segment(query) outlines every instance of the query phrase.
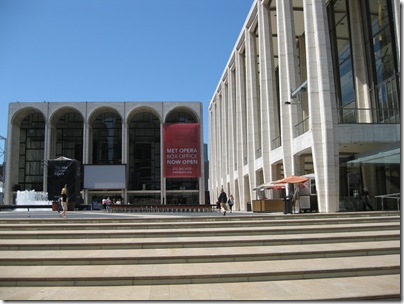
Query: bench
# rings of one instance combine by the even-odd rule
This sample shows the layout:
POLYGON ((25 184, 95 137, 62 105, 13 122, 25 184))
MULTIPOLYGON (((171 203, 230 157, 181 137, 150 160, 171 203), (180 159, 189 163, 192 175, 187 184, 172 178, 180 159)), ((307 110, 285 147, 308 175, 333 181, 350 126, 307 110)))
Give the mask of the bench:
POLYGON ((124 204, 122 205, 111 205, 107 207, 107 212, 213 212, 217 205, 128 205, 124 204))

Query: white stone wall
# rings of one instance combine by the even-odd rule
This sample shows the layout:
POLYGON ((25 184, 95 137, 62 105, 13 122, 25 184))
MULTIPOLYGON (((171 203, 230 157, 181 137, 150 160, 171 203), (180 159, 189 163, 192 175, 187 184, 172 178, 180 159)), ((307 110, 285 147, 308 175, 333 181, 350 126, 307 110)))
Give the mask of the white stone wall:
MULTIPOLYGON (((262 170, 265 183, 282 178, 277 165, 282 164, 284 176, 303 174, 301 155, 308 155, 312 158, 317 187, 319 211, 327 213, 339 211, 339 158, 341 146, 362 142, 375 145, 400 141, 399 125, 371 124, 363 117, 364 124, 350 125, 338 124, 332 60, 326 6, 326 0, 305 0, 301 1, 281 0, 255 0, 243 27, 211 101, 209 109, 209 132, 210 165, 209 188, 212 203, 216 201, 221 187, 227 192, 235 194, 236 206, 237 210, 247 210, 247 204, 257 196, 253 189, 258 185, 257 176, 262 170), (259 78, 255 78, 255 57, 252 34, 257 26, 259 39, 259 78), (308 131, 297 137, 295 126, 302 115, 301 111, 308 115, 308 131), (257 127, 255 123, 254 108, 260 101, 262 143, 256 142, 257 127), (291 93, 307 78, 307 92, 298 94, 297 98, 291 98, 291 93), (223 115, 224 105, 231 103, 230 113, 235 113, 232 117, 226 119, 223 115), (224 93, 224 89, 230 82, 234 86, 235 97, 224 93), (296 103, 300 98, 305 98, 305 105, 285 105, 285 101, 296 103), (255 158, 255 146, 262 146, 262 157, 255 158), (276 148, 273 140, 280 133, 282 145, 276 148), (296 38, 298 34, 301 47, 298 55, 296 47, 296 38), (255 89, 259 85, 261 98, 257 101, 255 89), (279 89, 276 84, 275 69, 279 75, 279 89), (224 151, 217 145, 227 144, 229 148, 224 151), (220 122, 224 122, 230 133, 226 133, 220 122), (224 169, 230 167, 230 174, 224 169), (235 77, 232 83, 230 77, 235 77), (279 110, 280 122, 277 115, 279 110), (243 114, 246 118, 244 125, 243 114), (226 151, 231 151, 229 156, 226 151), (248 106, 243 108, 244 103, 248 106)), ((361 70, 364 66, 363 45, 359 44, 361 31, 354 31, 355 47, 354 53, 357 72, 361 79, 355 79, 358 88, 356 93, 359 105, 370 106, 366 83, 362 83, 365 72, 361 70)), ((357 24, 360 14, 358 1, 349 1, 352 22, 357 24)))

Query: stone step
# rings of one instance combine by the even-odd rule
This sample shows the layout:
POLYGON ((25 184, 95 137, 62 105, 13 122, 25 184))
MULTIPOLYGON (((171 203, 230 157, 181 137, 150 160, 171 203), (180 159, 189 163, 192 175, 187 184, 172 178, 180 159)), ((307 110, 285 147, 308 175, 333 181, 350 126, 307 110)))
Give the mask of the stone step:
POLYGON ((0 223, 0 231, 4 231, 11 230, 15 231, 26 230, 47 230, 51 231, 56 230, 97 230, 101 229, 106 230, 133 229, 165 229, 206 228, 208 223, 208 228, 239 227, 274 227, 278 226, 329 225, 334 224, 343 225, 355 223, 372 223, 376 224, 389 223, 396 223, 400 224, 401 216, 365 217, 366 216, 343 218, 298 218, 292 219, 285 217, 278 219, 267 216, 266 218, 258 217, 260 218, 247 219, 243 217, 221 217, 181 219, 177 219, 175 222, 171 221, 163 222, 152 219, 140 219, 136 218, 129 220, 126 219, 118 222, 114 220, 97 221, 82 219, 55 220, 39 221, 32 219, 21 221, 15 221, 4 223, 0 223))
POLYGON ((258 262, 252 261, 207 263, 165 264, 115 265, 45 266, 0 266, 0 286, 88 286, 114 286, 176 284, 240 282, 290 280, 294 280, 337 277, 346 277, 367 276, 400 274, 400 254, 385 255, 350 257, 263 261, 258 262))
POLYGON ((121 239, 113 233, 107 235, 109 237, 91 238, 86 238, 85 236, 73 238, 59 238, 57 234, 53 235, 53 238, 45 239, 41 238, 35 239, 34 237, 27 239, 12 238, 8 239, 0 239, 0 250, 64 250, 89 250, 112 249, 131 249, 186 248, 220 247, 253 246, 268 246, 283 245, 306 244, 321 244, 325 243, 377 241, 400 240, 401 235, 399 230, 390 230, 380 231, 341 232, 337 233, 285 234, 243 235, 232 234, 234 235, 203 237, 203 236, 179 237, 175 236, 162 238, 139 237, 135 238, 126 237, 121 239))
MULTIPOLYGON (((399 212, 364 212, 356 214, 321 214, 224 216, 217 214, 199 216, 126 215, 117 218, 115 214, 99 214, 108 218, 22 219, 0 222, 0 298, 8 300, 353 300, 401 300, 400 260, 401 254, 401 224, 399 212)), ((80 215, 71 212, 71 217, 80 215)))
POLYGON ((0 287, 1 298, 12 301, 26 300, 33 301, 118 301, 210 301, 214 300, 219 301, 263 301, 344 301, 373 300, 384 301, 391 300, 400 301, 401 297, 400 288, 400 275, 395 275, 388 275, 326 278, 318 279, 289 280, 227 283, 182 284, 121 286, 110 288, 103 286, 72 286, 54 287, 50 286, 32 287, 0 287))
MULTIPOLYGON (((125 214, 121 213, 115 214, 106 213, 101 211, 93 211, 81 212, 69 211, 68 221, 75 224, 86 223, 100 224, 113 223, 155 223, 164 224, 186 222, 190 223, 195 222, 229 222, 269 220, 272 221, 286 221, 295 222, 313 219, 320 220, 342 221, 346 219, 350 221, 367 220, 372 221, 387 220, 400 218, 401 214, 400 211, 349 212, 327 213, 308 213, 298 214, 268 213, 249 213, 235 212, 224 217, 219 213, 215 213, 208 215, 192 214, 180 215, 182 214, 159 213, 131 214, 125 214)), ((0 218, 0 224, 42 224, 53 224, 63 222, 56 211, 52 211, 46 212, 46 217, 40 216, 45 213, 38 212, 38 218, 31 217, 29 218, 25 217, 26 212, 19 212, 21 216, 14 218, 5 216, 0 218), (49 218, 51 216, 55 218, 49 218)), ((0 214, 7 214, 3 210, 0 214)), ((35 211, 30 214, 36 215, 35 211)))
POLYGON ((65 250, 51 251, 53 250, 0 251, 0 266, 58 265, 117 265, 140 264, 206 263, 221 262, 257 261, 276 260, 307 259, 315 258, 384 255, 400 254, 400 240, 392 241, 341 243, 331 243, 307 245, 252 246, 238 247, 218 247, 194 248, 154 249, 102 250, 83 250, 77 251, 65 250))
POLYGON ((93 238, 153 238, 199 236, 199 237, 214 236, 249 235, 258 235, 299 234, 328 233, 362 231, 385 230, 387 231, 400 229, 400 222, 388 222, 386 223, 369 223, 333 224, 294 226, 284 226, 268 227, 264 226, 258 227, 245 227, 241 225, 237 227, 233 227, 225 226, 221 228, 212 228, 208 224, 204 229, 196 228, 177 228, 175 227, 163 229, 113 229, 115 230, 95 229, 89 230, 84 229, 79 231, 63 229, 61 230, 56 229, 48 230, 36 230, 34 226, 30 231, 24 230, 15 230, 13 229, 0 231, 0 239, 28 239, 32 238, 39 239, 56 238, 60 239, 65 238, 84 238, 88 239, 93 238))

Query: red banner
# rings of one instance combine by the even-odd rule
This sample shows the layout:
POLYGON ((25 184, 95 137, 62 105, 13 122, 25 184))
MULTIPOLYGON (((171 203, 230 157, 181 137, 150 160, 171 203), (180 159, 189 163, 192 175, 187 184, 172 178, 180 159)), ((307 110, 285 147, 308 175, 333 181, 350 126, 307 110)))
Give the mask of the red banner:
POLYGON ((167 123, 163 125, 163 137, 164 141, 163 154, 163 163, 164 177, 169 178, 193 178, 201 176, 200 129, 200 123, 167 123))

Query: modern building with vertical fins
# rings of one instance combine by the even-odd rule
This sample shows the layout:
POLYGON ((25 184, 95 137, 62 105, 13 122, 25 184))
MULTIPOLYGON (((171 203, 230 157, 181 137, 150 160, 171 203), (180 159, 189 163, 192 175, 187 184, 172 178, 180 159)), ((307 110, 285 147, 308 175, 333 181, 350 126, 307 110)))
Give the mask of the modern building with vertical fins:
MULTIPOLYGON (((209 153, 210 157, 209 188, 211 201, 216 201, 221 188, 234 195, 237 210, 246 210, 257 195, 255 188, 290 175, 311 175, 315 181, 318 211, 322 213, 362 210, 361 196, 364 191, 368 190, 373 208, 379 210, 396 209, 398 200, 393 198, 400 195, 400 126, 401 120, 400 63, 400 1, 394 0, 256 0, 253 4, 230 56, 209 105, 209 153)), ((275 190, 265 190, 265 196, 270 198, 277 195, 275 190)))
POLYGON ((90 204, 107 196, 121 199, 132 204, 154 205, 165 204, 205 204, 204 157, 202 103, 198 102, 11 102, 9 106, 9 113, 5 183, 5 204, 15 204, 17 190, 34 190, 40 192, 48 192, 49 179, 48 172, 48 161, 62 159, 76 160, 80 165, 78 176, 80 182, 74 198, 76 206, 90 204))

